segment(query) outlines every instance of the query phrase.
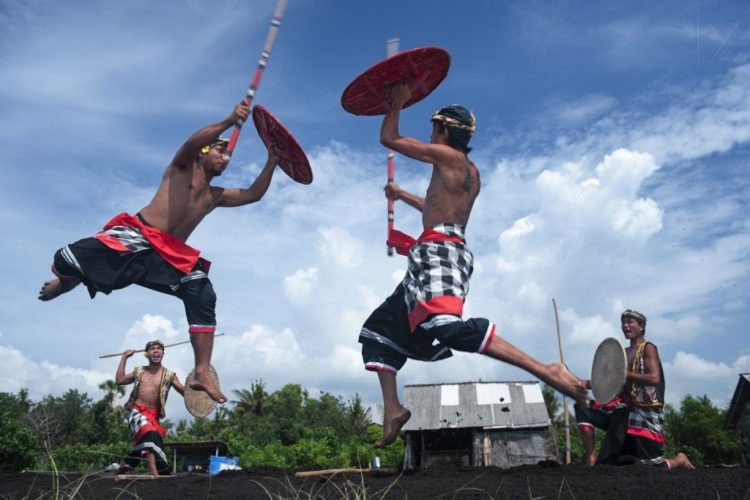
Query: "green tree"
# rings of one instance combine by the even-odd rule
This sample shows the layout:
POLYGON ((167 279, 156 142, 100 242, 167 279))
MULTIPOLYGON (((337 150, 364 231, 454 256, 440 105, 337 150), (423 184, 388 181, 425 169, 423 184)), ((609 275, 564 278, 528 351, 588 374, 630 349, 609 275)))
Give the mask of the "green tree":
POLYGON ((557 394, 554 389, 550 386, 546 384, 542 383, 542 393, 544 401, 546 408, 551 420, 554 422, 556 418, 560 412, 561 405, 557 398, 557 394))
POLYGON ((0 415, 0 472, 17 472, 35 465, 37 454, 37 443, 34 435, 22 421, 25 414, 23 410, 28 408, 26 397, 28 393, 21 390, 18 396, 8 393, 0 393, 0 407, 2 411, 0 415))
POLYGON ((65 443, 88 442, 91 437, 95 441, 92 430, 92 400, 84 393, 71 389, 59 397, 47 396, 32 407, 30 412, 33 431, 37 437, 39 443, 48 442, 52 449, 65 443))
POLYGON ((116 384, 114 380, 109 379, 102 383, 97 387, 105 392, 104 400, 112 407, 116 406, 114 402, 116 397, 121 397, 125 395, 125 387, 121 385, 116 384))
POLYGON ((302 407, 308 397, 307 391, 297 384, 287 384, 271 396, 271 401, 270 405, 272 409, 273 419, 272 423, 275 435, 283 445, 291 445, 304 436, 304 427, 302 423, 301 415, 302 407))
POLYGON ((740 458, 736 440, 732 433, 724 428, 726 416, 726 411, 716 408, 706 395, 698 398, 688 395, 682 398, 679 412, 669 405, 665 409, 665 425, 667 436, 667 456, 672 456, 681 451, 687 454, 690 460, 697 466, 708 464, 728 464, 739 463, 740 458))
POLYGON ((359 440, 364 440, 367 436, 367 428, 372 422, 370 408, 365 408, 359 395, 360 394, 355 394, 349 402, 346 409, 346 420, 350 429, 352 436, 359 440))
POLYGON ((234 409, 239 414, 248 413, 260 417, 264 415, 269 398, 269 394, 265 391, 265 385, 262 380, 258 380, 251 383, 250 390, 244 389, 240 389, 232 391, 238 396, 238 400, 232 401, 235 405, 234 409))

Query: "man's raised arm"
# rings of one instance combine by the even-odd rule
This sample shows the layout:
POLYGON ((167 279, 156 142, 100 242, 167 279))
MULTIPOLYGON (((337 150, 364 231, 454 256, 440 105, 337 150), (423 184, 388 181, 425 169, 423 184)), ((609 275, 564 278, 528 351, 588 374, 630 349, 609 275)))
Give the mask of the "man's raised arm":
POLYGON ((413 138, 401 136, 398 127, 401 109, 411 96, 411 92, 406 84, 398 84, 392 88, 390 106, 384 118, 381 126, 380 139, 381 144, 399 153, 416 160, 435 165, 442 165, 448 163, 454 151, 449 147, 437 144, 425 143, 413 138))
POLYGON ((265 165, 260 173, 253 183, 247 188, 214 188, 218 194, 217 206, 224 207, 234 207, 256 202, 262 198, 270 185, 272 177, 279 160, 279 158, 272 146, 268 148, 268 157, 265 165))
POLYGON ((125 374, 125 367, 128 359, 133 355, 135 351, 131 349, 123 352, 120 362, 117 369, 115 379, 115 383, 119 385, 126 385, 134 382, 135 378, 133 373, 125 374))
POLYGON ((192 165, 199 153, 201 148, 209 144, 219 136, 223 132, 239 121, 245 121, 249 114, 249 106, 242 102, 235 106, 231 114, 219 122, 203 127, 192 134, 179 149, 172 160, 172 165, 182 168, 192 165))

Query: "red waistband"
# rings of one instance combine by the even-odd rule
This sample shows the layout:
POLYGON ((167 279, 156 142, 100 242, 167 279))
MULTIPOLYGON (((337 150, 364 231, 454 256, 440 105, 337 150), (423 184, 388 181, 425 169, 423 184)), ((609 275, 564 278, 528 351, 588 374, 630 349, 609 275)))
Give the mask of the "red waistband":
MULTIPOLYGON (((138 218, 125 213, 121 213, 112 218, 104 227, 102 232, 94 236, 110 248, 120 251, 129 250, 116 239, 105 232, 115 226, 137 227, 159 255, 175 268, 186 274, 191 272, 200 259, 200 251, 179 240, 171 235, 151 226, 145 224, 138 218)), ((210 261, 203 259, 206 274, 210 266, 210 261)))
POLYGON ((417 242, 442 241, 447 241, 457 243, 464 243, 464 239, 460 237, 448 235, 444 233, 435 230, 431 228, 426 230, 418 237, 417 242))
POLYGON ((136 410, 148 420, 148 424, 143 425, 135 434, 132 438, 134 443, 138 444, 145 434, 151 431, 155 431, 162 436, 166 435, 166 430, 159 424, 159 411, 155 408, 139 403, 135 403, 132 407, 133 410, 136 410))
POLYGON ((451 236, 431 228, 429 228, 422 233, 417 240, 412 237, 400 231, 392 229, 389 233, 387 241, 387 245, 395 248, 396 252, 401 255, 408 255, 410 248, 415 244, 419 242, 442 241, 447 241, 457 243, 465 243, 464 239, 456 236, 451 236))

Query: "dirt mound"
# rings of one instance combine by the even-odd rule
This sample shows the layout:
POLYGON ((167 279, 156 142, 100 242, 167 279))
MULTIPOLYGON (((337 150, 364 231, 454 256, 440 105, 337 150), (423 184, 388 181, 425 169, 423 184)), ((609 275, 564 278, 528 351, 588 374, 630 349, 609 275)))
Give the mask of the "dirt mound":
POLYGON ((492 468, 433 468, 409 474, 377 472, 338 474, 328 478, 296 478, 293 471, 266 467, 239 471, 226 471, 215 477, 204 474, 179 475, 156 480, 116 480, 112 475, 98 474, 87 475, 62 473, 58 475, 32 473, 0 475, 0 499, 74 498, 99 499, 121 497, 164 500, 198 498, 223 499, 305 498, 318 499, 355 498, 380 499, 516 499, 622 499, 647 498, 652 499, 719 498, 723 500, 750 498, 750 470, 739 468, 706 468, 692 471, 686 470, 667 471, 644 466, 600 466, 594 467, 570 466, 566 467, 536 465, 505 470, 492 468))

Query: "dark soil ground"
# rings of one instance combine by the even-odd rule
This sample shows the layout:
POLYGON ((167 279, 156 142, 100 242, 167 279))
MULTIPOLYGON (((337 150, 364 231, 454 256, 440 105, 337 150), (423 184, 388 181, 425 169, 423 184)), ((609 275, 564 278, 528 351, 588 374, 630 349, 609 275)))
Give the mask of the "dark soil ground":
POLYGON ((693 471, 683 470, 668 471, 637 465, 619 467, 547 466, 536 465, 506 470, 491 468, 433 468, 409 474, 378 472, 338 474, 328 478, 295 478, 294 471, 266 468, 237 471, 225 471, 215 477, 196 473, 153 480, 115 480, 112 475, 50 474, 0 474, 0 499, 65 499, 69 498, 102 499, 233 499, 460 499, 609 499, 650 500, 691 498, 725 500, 737 499, 750 500, 750 468, 705 468, 693 471))

